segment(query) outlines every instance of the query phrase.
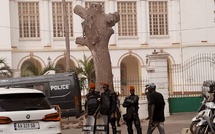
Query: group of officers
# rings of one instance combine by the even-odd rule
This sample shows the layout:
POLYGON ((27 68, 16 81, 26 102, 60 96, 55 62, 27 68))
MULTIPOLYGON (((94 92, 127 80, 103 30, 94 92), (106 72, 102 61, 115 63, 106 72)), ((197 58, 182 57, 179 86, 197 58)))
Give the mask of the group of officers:
MULTIPOLYGON (((101 86, 103 89, 105 91, 100 94, 100 92, 95 90, 95 85, 94 83, 90 83, 89 88, 90 86, 89 92, 86 96, 85 109, 86 112, 85 117, 89 115, 93 116, 96 118, 100 116, 101 115, 106 115, 108 118, 108 123, 107 125, 111 124, 112 128, 112 134, 117 134, 117 131, 116 122, 118 127, 120 126, 120 116, 121 118, 120 102, 118 98, 119 93, 117 93, 109 88, 109 84, 107 83, 102 83, 101 86)), ((165 134, 164 129, 163 123, 165 119, 164 118, 164 107, 165 103, 162 95, 159 93, 155 91, 156 87, 154 83, 149 83, 151 84, 146 85, 147 94, 148 98, 148 114, 149 116, 145 119, 149 120, 149 124, 147 132, 147 134, 152 134, 155 128, 157 127, 160 133, 161 134, 165 134)), ((129 87, 130 91, 130 95, 126 97, 122 105, 122 106, 126 108, 126 112, 123 116, 124 121, 126 122, 128 134, 133 134, 132 124, 134 123, 136 130, 137 134, 142 134, 141 122, 140 121, 138 113, 139 107, 139 99, 138 95, 135 95, 135 89, 134 85, 129 87)), ((109 127, 107 127, 107 134, 109 134, 109 127)))

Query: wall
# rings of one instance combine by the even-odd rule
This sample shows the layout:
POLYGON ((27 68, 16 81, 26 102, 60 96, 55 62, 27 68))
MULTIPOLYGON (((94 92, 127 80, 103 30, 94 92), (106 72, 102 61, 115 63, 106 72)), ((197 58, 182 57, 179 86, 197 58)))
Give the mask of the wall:
POLYGON ((7 65, 11 66, 12 65, 11 58, 11 43, 10 22, 10 18, 9 5, 9 1, 7 0, 1 0, 0 9, 1 9, 0 16, 1 19, 0 24, 0 56, 1 60, 2 58, 6 60, 7 65))
POLYGON ((201 103, 203 99, 202 97, 175 97, 173 98, 169 98, 170 109, 170 113, 188 112, 197 112, 197 111, 201 105, 201 103))

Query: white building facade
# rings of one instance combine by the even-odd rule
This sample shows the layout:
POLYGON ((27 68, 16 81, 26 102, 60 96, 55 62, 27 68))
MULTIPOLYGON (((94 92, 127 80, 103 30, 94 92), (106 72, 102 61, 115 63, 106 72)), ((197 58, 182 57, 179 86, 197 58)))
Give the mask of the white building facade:
MULTIPOLYGON (((140 84, 129 83, 124 85, 121 83, 114 88, 125 95, 129 94, 128 88, 130 84, 137 86, 137 94, 142 95, 144 92, 144 78, 149 78, 149 82, 159 83, 159 80, 156 80, 156 73, 153 73, 156 67, 156 58, 149 59, 151 53, 165 55, 167 60, 158 60, 167 68, 168 65, 180 65, 185 61, 197 55, 206 53, 209 54, 214 54, 215 50, 215 0, 123 0, 66 0, 67 4, 68 18, 69 23, 71 56, 71 66, 78 66, 78 60, 83 59, 83 55, 90 57, 91 54, 87 47, 77 45, 75 42, 76 37, 82 36, 83 32, 81 24, 82 20, 78 15, 74 14, 73 9, 77 4, 87 8, 92 1, 103 5, 106 14, 119 11, 120 15, 120 20, 113 28, 115 32, 111 37, 109 43, 109 47, 112 65, 113 76, 121 81, 130 79, 141 80, 140 84)), ((64 33, 63 9, 62 0, 1 0, 0 9, 1 9, 0 16, 2 18, 0 22, 0 58, 4 58, 14 71, 16 77, 21 75, 22 66, 29 62, 36 64, 41 69, 45 67, 51 61, 55 66, 58 65, 65 71, 65 59, 66 49, 64 33)), ((160 68, 159 72, 164 72, 165 85, 161 84, 157 88, 165 89, 165 97, 167 100, 170 83, 174 83, 174 79, 169 82, 172 76, 165 74, 168 70, 160 68)))

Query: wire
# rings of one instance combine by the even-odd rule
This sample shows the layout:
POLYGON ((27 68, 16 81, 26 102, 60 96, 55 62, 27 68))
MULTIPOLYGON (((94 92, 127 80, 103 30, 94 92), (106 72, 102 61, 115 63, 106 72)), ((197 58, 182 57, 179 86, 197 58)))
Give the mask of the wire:
MULTIPOLYGON (((183 29, 179 30, 181 29, 177 30, 169 30, 169 32, 173 32, 186 31, 196 30, 207 29, 215 28, 215 26, 209 26, 207 27, 203 27, 189 28, 183 29)), ((4 26, 0 26, 0 28, 4 28, 15 29, 19 30, 19 28, 15 27, 4 26)), ((39 30, 42 32, 48 32, 52 33, 55 31, 49 30, 39 30)), ((151 33, 147 31, 148 32, 136 32, 141 34, 144 33, 151 33)), ((83 33, 81 32, 72 32, 75 33, 83 33)), ((114 34, 118 34, 116 31, 114 34)))

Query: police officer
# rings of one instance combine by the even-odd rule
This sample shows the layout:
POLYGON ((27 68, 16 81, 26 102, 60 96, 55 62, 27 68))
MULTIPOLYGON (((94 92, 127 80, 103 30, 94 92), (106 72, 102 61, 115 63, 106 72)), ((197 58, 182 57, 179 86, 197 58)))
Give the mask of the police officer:
POLYGON ((100 92, 96 91, 95 90, 95 85, 94 83, 90 83, 89 86, 90 87, 89 92, 86 96, 85 108, 86 114, 85 112, 85 117, 87 117, 89 115, 93 115, 95 117, 99 111, 100 101, 100 92))
MULTIPOLYGON (((101 97, 100 110, 100 114, 103 115, 107 115, 108 117, 108 125, 109 127, 109 123, 111 124, 112 128, 112 133, 115 134, 116 134, 116 127, 115 120, 116 104, 116 93, 113 91, 109 89, 109 84, 107 83, 102 83, 102 87, 104 91, 105 92, 101 93, 101 97)), ((109 134, 109 128, 108 126, 107 129, 107 134, 109 134)))
POLYGON ((117 107, 116 108, 116 115, 117 117, 116 116, 117 127, 120 127, 120 122, 121 114, 120 103, 119 96, 119 92, 116 92, 117 97, 116 102, 117 107))
POLYGON ((123 107, 126 107, 126 117, 125 122, 126 120, 128 134, 133 134, 132 123, 133 121, 135 126, 136 127, 137 133, 138 134, 142 134, 140 119, 139 120, 138 111, 139 107, 138 105, 139 101, 139 97, 136 95, 135 94, 135 90, 134 86, 130 86, 130 93, 131 95, 126 97, 123 104, 123 107))

